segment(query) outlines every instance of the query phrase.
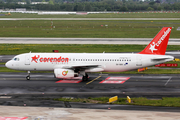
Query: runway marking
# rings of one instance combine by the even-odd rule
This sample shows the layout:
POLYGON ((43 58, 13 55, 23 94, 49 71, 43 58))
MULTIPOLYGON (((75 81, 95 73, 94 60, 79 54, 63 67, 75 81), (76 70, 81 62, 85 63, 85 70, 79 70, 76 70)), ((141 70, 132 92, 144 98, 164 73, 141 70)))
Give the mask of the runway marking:
POLYGON ((56 83, 78 83, 82 82, 82 77, 74 77, 72 78, 68 78, 57 81, 56 83))
POLYGON ((171 76, 165 84, 165 87, 171 79, 172 78, 171 76))
POLYGON ((79 83, 83 80, 59 80, 61 81, 57 81, 56 83, 79 83))
POLYGON ((68 78, 62 78, 60 79, 67 80, 82 80, 82 77, 72 77, 68 78))
POLYGON ((102 76, 98 76, 98 77, 87 83, 85 84, 87 85, 100 78, 102 76))
POLYGON ((29 117, 0 117, 0 120, 24 120, 28 118, 29 117))
POLYGON ((122 84, 129 79, 131 78, 129 77, 109 77, 104 80, 98 83, 111 83, 122 84))

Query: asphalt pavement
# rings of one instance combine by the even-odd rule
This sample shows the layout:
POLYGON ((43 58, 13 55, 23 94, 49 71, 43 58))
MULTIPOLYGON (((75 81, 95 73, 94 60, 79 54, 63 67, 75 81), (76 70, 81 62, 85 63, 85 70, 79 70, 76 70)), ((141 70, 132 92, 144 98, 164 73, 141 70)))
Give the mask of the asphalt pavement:
MULTIPOLYGON (((137 44, 146 45, 150 43, 150 41, 154 38, 25 38, 7 37, 1 37, 0 40, 0 44, 137 44)), ((171 39, 170 37, 168 45, 180 45, 180 39, 172 38, 171 39)))
POLYGON ((146 97, 149 99, 160 99, 163 97, 180 97, 180 75, 137 75, 103 74, 89 74, 89 81, 81 81, 80 78, 73 81, 77 81, 80 80, 80 82, 76 82, 70 83, 69 82, 74 80, 64 80, 53 78, 53 73, 43 73, 39 74, 31 73, 31 80, 29 81, 25 79, 26 73, 0 73, 0 117, 27 117, 28 120, 42 119, 45 120, 58 120, 60 119, 65 120, 76 119, 80 120, 87 119, 94 119, 98 120, 101 119, 106 120, 111 119, 113 120, 122 118, 122 120, 131 119, 135 120, 154 119, 172 120, 180 118, 180 109, 176 107, 162 107, 142 106, 124 105, 102 104, 79 103, 73 102, 69 102, 55 101, 51 99, 56 98, 62 97, 71 98, 79 98, 98 97, 102 96, 111 97, 116 95, 123 98, 127 96, 134 97, 146 97))

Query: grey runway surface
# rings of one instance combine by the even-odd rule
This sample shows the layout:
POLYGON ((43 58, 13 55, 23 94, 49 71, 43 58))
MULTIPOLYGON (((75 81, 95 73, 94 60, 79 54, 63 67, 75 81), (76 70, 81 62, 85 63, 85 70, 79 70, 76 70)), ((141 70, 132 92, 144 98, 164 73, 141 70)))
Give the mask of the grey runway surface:
POLYGON ((180 18, 0 18, 0 20, 180 20, 180 18))
MULTIPOLYGON (((12 44, 144 44, 149 44, 149 42, 154 38, 17 38, 11 37, 13 38, 8 38, 4 37, 3 39, 1 36, 0 40, 0 44, 5 44, 3 43, 12 44)), ((180 45, 180 39, 171 38, 168 44, 171 45, 180 45)))
POLYGON ((117 95, 120 97, 124 97, 128 96, 133 97, 146 97, 150 99, 160 99, 163 97, 180 97, 180 75, 136 75, 104 74, 98 75, 100 74, 90 74, 89 81, 82 81, 78 83, 59 83, 60 79, 53 78, 53 74, 48 73, 44 74, 31 74, 31 80, 29 81, 25 80, 26 73, 0 73, 0 105, 11 106, 24 106, 25 103, 27 107, 28 106, 49 107, 73 108, 77 108, 100 109, 106 109, 110 108, 113 110, 131 110, 129 111, 138 110, 148 111, 171 112, 180 112, 180 108, 170 107, 158 107, 142 106, 122 105, 100 104, 88 104, 84 103, 64 102, 55 101, 50 98, 66 97, 67 98, 80 98, 97 97, 104 96, 111 97, 117 95), (111 76, 114 79, 119 77, 123 79, 129 78, 123 82, 119 83, 100 83, 111 76))
POLYGON ((160 98, 164 96, 179 97, 180 95, 180 76, 178 75, 129 75, 111 74, 107 75, 107 74, 102 75, 96 74, 90 74, 89 77, 90 75, 89 81, 82 81, 78 83, 58 83, 56 82, 61 80, 60 79, 54 78, 53 73, 52 74, 48 73, 44 74, 45 73, 38 74, 32 73, 31 75, 31 79, 32 80, 28 81, 25 79, 26 75, 26 73, 0 73, 0 91, 1 95, 8 94, 43 94, 41 93, 47 94, 70 95, 77 97, 82 96, 86 97, 93 96, 108 96, 117 95, 120 97, 125 97, 129 95, 133 97, 144 97, 142 96, 160 98), (99 83, 105 80, 110 77, 113 78, 113 77, 128 78, 128 80, 121 84, 122 83, 99 83), (100 77, 97 79, 95 78, 100 77))

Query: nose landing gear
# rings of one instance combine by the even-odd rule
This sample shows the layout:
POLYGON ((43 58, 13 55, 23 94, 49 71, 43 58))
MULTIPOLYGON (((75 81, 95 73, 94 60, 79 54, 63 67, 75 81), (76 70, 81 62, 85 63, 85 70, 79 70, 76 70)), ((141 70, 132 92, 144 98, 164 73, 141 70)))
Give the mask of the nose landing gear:
POLYGON ((30 71, 27 71, 28 73, 27 77, 26 75, 26 80, 30 80, 30 71))

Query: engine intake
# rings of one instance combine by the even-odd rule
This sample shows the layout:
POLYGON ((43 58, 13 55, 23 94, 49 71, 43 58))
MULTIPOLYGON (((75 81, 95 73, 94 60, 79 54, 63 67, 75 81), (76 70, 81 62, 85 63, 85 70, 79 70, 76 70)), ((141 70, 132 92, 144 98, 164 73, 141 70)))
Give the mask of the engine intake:
POLYGON ((54 72, 56 78, 65 78, 74 77, 78 76, 78 73, 76 73, 72 70, 68 69, 55 69, 54 72))

